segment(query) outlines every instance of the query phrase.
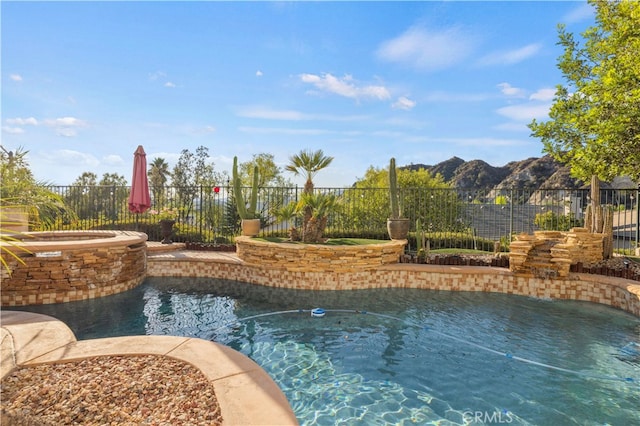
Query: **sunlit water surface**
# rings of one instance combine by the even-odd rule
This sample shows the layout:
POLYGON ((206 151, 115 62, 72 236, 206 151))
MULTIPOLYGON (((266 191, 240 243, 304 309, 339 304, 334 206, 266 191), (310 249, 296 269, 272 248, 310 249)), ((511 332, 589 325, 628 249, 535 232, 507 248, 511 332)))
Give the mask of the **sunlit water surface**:
POLYGON ((223 343, 249 356, 264 368, 283 390, 302 425, 363 424, 423 424, 640 425, 640 318, 605 306, 573 301, 553 301, 498 294, 395 289, 327 292, 287 290, 212 279, 150 278, 134 290, 100 299, 56 305, 35 306, 19 309, 49 314, 67 323, 79 339, 132 335, 172 335, 197 337, 223 343), (313 318, 309 311, 318 306, 328 311, 323 318, 313 318))

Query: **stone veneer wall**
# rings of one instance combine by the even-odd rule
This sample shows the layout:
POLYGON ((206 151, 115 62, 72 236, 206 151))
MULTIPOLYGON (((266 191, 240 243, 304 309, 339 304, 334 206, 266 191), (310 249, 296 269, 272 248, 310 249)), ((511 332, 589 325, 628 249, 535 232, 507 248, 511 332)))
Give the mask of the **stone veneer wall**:
POLYGON ((407 242, 406 240, 395 240, 383 243, 362 245, 329 245, 285 243, 275 243, 254 239, 250 237, 237 237, 236 244, 238 257, 248 265, 256 265, 268 269, 284 269, 288 271, 323 272, 349 272, 357 270, 364 270, 379 267, 380 265, 398 263, 407 242))
POLYGON ((573 274, 567 278, 548 279, 517 275, 504 268, 399 264, 380 266, 374 269, 344 272, 293 271, 249 265, 241 261, 197 258, 188 256, 177 258, 151 256, 148 262, 148 276, 193 277, 205 277, 232 280, 268 286, 312 290, 347 290, 377 288, 412 288, 454 291, 473 291, 496 292, 544 298, 580 300, 609 305, 640 316, 640 285, 632 280, 585 274, 573 274))
POLYGON ((146 252, 145 248, 146 234, 130 232, 109 231, 107 232, 78 232, 42 233, 40 238, 24 244, 33 254, 21 254, 24 265, 3 253, 3 258, 7 261, 12 271, 10 276, 4 267, 0 273, 1 302, 2 306, 17 306, 68 302, 105 296, 128 290, 140 284, 146 276, 146 252))
POLYGON ((511 243, 509 257, 511 271, 520 274, 551 278, 556 277, 568 277, 570 270, 570 266, 579 263, 592 264, 603 259, 604 234, 591 233, 585 228, 572 228, 569 232, 551 231, 535 231, 533 235, 524 233, 517 235, 516 240, 511 243))

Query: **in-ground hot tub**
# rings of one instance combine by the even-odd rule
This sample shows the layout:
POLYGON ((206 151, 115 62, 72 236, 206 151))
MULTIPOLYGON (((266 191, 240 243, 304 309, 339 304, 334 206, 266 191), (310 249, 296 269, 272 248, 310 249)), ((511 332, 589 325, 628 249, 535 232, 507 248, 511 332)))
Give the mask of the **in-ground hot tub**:
POLYGON ((30 232, 13 235, 20 241, 16 244, 26 249, 26 252, 4 241, 0 241, 2 259, 7 263, 11 273, 4 266, 0 272, 1 282, 1 306, 16 306, 57 303, 81 300, 105 296, 128 290, 140 284, 146 276, 146 245, 147 235, 143 233, 123 231, 54 231, 52 232, 30 232), (7 249, 20 257, 22 263, 6 252, 7 249))

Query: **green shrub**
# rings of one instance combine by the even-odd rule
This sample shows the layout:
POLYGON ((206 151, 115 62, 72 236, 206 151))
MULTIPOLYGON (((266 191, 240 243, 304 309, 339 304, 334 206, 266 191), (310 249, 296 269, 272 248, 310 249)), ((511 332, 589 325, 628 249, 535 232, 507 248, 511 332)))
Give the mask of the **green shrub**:
POLYGON ((574 213, 572 213, 565 215, 558 214, 552 211, 546 211, 548 212, 536 214, 534 221, 534 223, 539 229, 544 230, 567 231, 574 227, 582 227, 583 221, 576 218, 574 213))

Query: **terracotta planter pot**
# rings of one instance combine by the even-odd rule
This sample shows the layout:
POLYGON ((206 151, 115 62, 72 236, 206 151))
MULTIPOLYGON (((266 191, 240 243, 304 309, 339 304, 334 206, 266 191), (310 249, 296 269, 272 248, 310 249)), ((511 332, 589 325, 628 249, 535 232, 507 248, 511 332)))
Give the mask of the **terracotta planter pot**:
POLYGON ((403 218, 399 219, 387 219, 387 228, 389 236, 392 240, 402 240, 407 239, 409 228, 410 223, 408 218, 403 218))
POLYGON ((260 226, 261 224, 260 219, 244 219, 241 221, 242 235, 247 236, 254 237, 258 235, 260 231, 260 226))

